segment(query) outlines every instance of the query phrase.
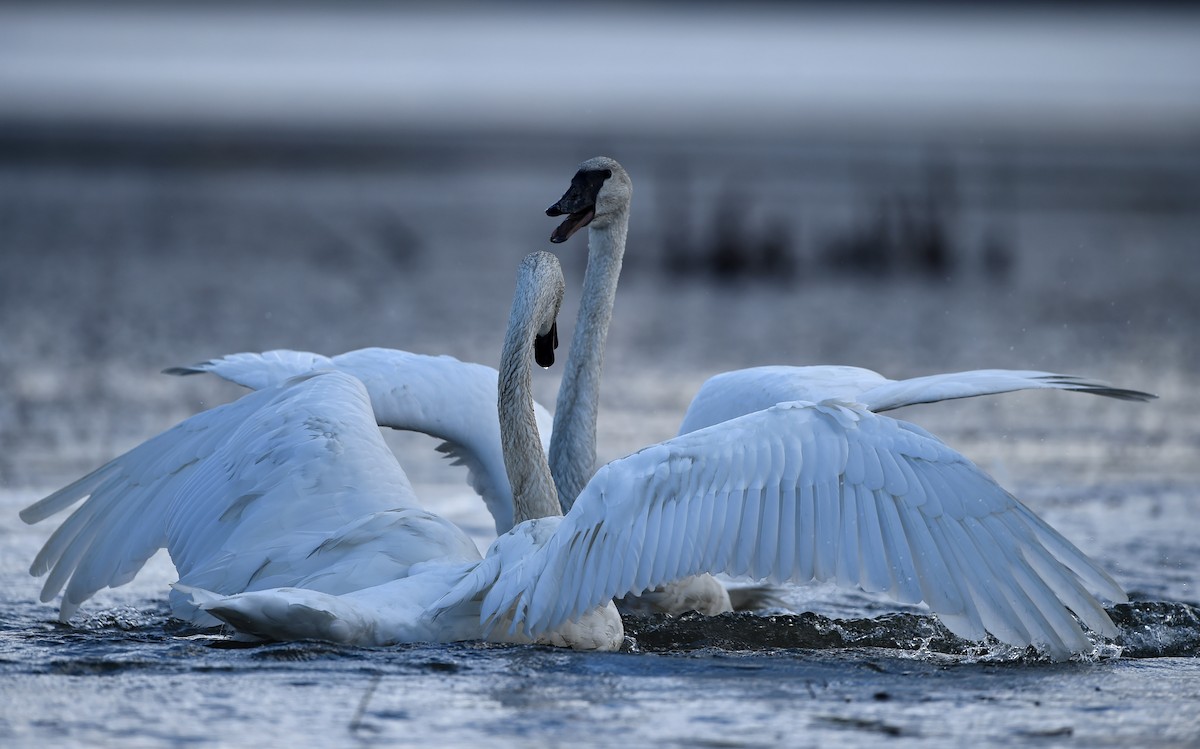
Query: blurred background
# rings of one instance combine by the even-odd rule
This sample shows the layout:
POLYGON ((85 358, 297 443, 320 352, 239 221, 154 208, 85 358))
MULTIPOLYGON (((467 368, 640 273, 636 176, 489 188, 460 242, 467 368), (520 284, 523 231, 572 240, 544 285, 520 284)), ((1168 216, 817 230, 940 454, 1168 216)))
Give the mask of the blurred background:
MULTIPOLYGON (((606 366, 601 452, 608 459, 673 433, 687 401, 704 378, 723 369, 769 363, 846 363, 900 377, 981 366, 1075 371, 1158 392, 1164 400, 1146 407, 1039 395, 932 411, 923 423, 1017 486, 1069 474, 1088 486, 1122 475, 1195 477, 1200 257, 1200 15, 1185 5, 717 3, 518 4, 252 3, 117 4, 16 3, 0 6, 0 484, 13 491, 53 488, 191 413, 239 394, 220 383, 160 376, 158 370, 229 352, 287 347, 332 353, 375 344, 495 363, 518 259, 546 243, 554 223, 543 215, 584 158, 605 153, 621 160, 637 185, 631 235, 606 366)), ((585 256, 583 236, 557 249, 568 271, 567 340, 585 256)), ((553 401, 558 373, 539 379, 543 401, 553 401)))

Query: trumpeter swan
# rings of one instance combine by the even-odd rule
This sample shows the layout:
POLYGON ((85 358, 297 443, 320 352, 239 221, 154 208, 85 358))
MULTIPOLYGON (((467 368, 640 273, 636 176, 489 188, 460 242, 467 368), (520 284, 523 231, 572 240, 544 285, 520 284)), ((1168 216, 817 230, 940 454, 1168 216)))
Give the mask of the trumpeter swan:
MULTIPOLYGON (((250 388, 263 388, 318 368, 336 368, 360 379, 368 390, 380 426, 428 433, 444 441, 441 449, 468 466, 470 483, 482 495, 500 534, 513 526, 511 491, 503 471, 495 407, 484 394, 495 387, 495 370, 447 357, 432 357, 388 349, 370 348, 330 357, 305 352, 283 351, 235 354, 166 372, 176 374, 209 372, 250 388)), ((580 164, 566 193, 546 213, 551 216, 568 216, 551 234, 551 242, 563 243, 579 230, 588 227, 588 261, 574 335, 557 399, 552 430, 545 409, 535 403, 544 440, 548 438, 549 461, 563 509, 567 510, 595 470, 599 386, 605 345, 626 244, 632 187, 628 174, 615 159, 597 156, 580 164)), ((727 588, 707 574, 669 583, 640 598, 623 599, 623 607, 676 614, 692 610, 711 615, 733 609, 727 588)), ((760 588, 746 588, 741 595, 749 600, 768 599, 760 588)))
POLYGON ((529 265, 558 268, 541 252, 522 266, 498 385, 502 439, 519 523, 479 560, 454 528, 412 505, 402 473, 380 438, 365 390, 357 380, 337 371, 315 373, 194 417, 21 513, 31 523, 92 494, 48 541, 31 572, 51 571, 49 597, 69 579, 63 614, 100 587, 130 580, 154 548, 166 544, 181 571, 180 589, 204 609, 247 633, 278 638, 315 638, 360 644, 480 638, 606 649, 619 647, 622 632, 611 598, 702 572, 723 572, 779 581, 831 580, 913 603, 923 601, 958 635, 978 639, 988 632, 1013 645, 1037 644, 1058 659, 1092 646, 1071 613, 1103 636, 1117 631, 1091 590, 1116 602, 1125 598, 1120 586, 1077 549, 962 456, 919 428, 843 400, 783 402, 676 437, 600 468, 565 517, 561 517, 534 416, 528 380, 534 335, 550 333, 543 307, 563 287, 548 272, 528 273, 529 265), (425 544, 424 559, 377 559, 418 540, 425 544), (292 576, 302 587, 251 588, 292 576), (376 579, 395 576, 371 587, 362 587, 358 565, 376 579), (360 514, 339 526, 343 505, 360 514), (392 494, 400 508, 382 508, 392 494))
MULTIPOLYGON (((564 196, 547 210, 547 215, 568 217, 551 234, 551 242, 563 243, 582 228, 588 227, 588 264, 576 327, 556 404, 549 454, 550 464, 564 509, 568 509, 595 471, 597 419, 603 354, 626 244, 633 185, 624 167, 609 157, 597 157, 581 163, 564 196)), ((1077 390, 1137 401, 1153 396, 1047 372, 988 370, 939 375, 895 382, 867 370, 849 367, 767 367, 729 372, 707 381, 689 407, 680 429, 680 435, 784 402, 801 400, 819 402, 838 397, 877 411, 923 402, 1036 388, 1077 390)), ((622 601, 622 609, 676 613, 693 610, 712 615, 733 608, 727 588, 707 574, 678 579, 622 601)))
POLYGON ((612 158, 595 157, 580 164, 565 194, 546 211, 547 215, 568 217, 551 233, 551 242, 563 243, 585 226, 588 230, 588 256, 582 295, 571 345, 556 401, 552 434, 550 438, 549 462, 564 510, 568 510, 595 471, 599 389, 605 345, 613 311, 617 286, 624 256, 632 195, 632 183, 625 169, 612 158))
MULTIPOLYGON (((285 350, 234 354, 186 367, 170 368, 167 373, 185 375, 207 372, 252 389, 261 389, 318 369, 337 369, 357 377, 368 389, 380 426, 422 432, 443 440, 442 451, 468 466, 470 483, 482 495, 500 534, 513 526, 511 491, 504 472, 494 400, 496 370, 445 356, 427 356, 393 349, 369 348, 330 357, 312 353, 285 350)), ((595 471, 597 413, 603 355, 626 243, 632 184, 624 168, 612 158, 598 156, 581 163, 566 193, 546 214, 569 216, 551 235, 551 241, 560 244, 586 225, 589 230, 589 254, 575 330, 552 420, 542 405, 534 403, 541 434, 550 456, 550 467, 565 511, 595 471)))
MULTIPOLYGON (((264 387, 316 368, 337 368, 356 376, 366 385, 380 425, 427 432, 445 440, 444 449, 469 466, 471 482, 486 500, 500 534, 512 527, 512 497, 504 471, 494 406, 488 393, 495 388, 495 370, 445 357, 431 357, 384 349, 365 349, 330 358, 302 352, 279 351, 262 354, 237 354, 175 371, 185 373, 207 371, 252 388, 264 387)), ((625 248, 633 186, 625 169, 612 158, 598 156, 580 164, 565 194, 546 213, 567 218, 551 234, 551 242, 562 243, 584 227, 588 229, 588 260, 579 314, 555 409, 552 433, 544 409, 535 404, 543 441, 549 432, 550 465, 563 507, 567 510, 595 471, 599 388, 603 354, 625 248)), ((920 377, 897 382, 865 369, 837 366, 761 367, 724 373, 706 382, 685 414, 680 434, 789 401, 845 400, 874 411, 933 401, 1038 388, 1066 389, 1140 401, 1150 395, 1073 377, 1038 371, 982 370, 920 377)), ((732 608, 727 588, 706 574, 670 582, 622 601, 624 608, 680 613, 691 609, 712 615, 732 608)))
MULTIPOLYGON (((207 607, 245 633, 273 638, 314 638, 368 644, 402 641, 481 638, 478 600, 432 621, 426 610, 481 561, 477 548, 456 526, 421 508, 400 466, 383 441, 368 393, 361 380, 335 368, 306 373, 190 418, 21 512, 22 519, 33 524, 87 498, 48 540, 30 568, 33 575, 49 574, 41 596, 48 601, 66 585, 59 616, 66 621, 96 590, 129 582, 156 549, 166 546, 180 576, 170 596, 175 614, 199 624, 218 623, 202 610, 207 607)), ((563 292, 562 272, 554 255, 535 252, 522 263, 502 360, 503 378, 491 391, 492 409, 504 414, 507 438, 522 446, 504 454, 519 530, 503 536, 493 553, 516 549, 547 532, 547 525, 523 521, 561 515, 541 443, 531 391, 532 358, 547 367, 553 358, 549 343, 563 292)), ((621 643, 619 618, 611 603, 586 616, 534 638, 503 637, 509 641, 615 648, 621 643)))

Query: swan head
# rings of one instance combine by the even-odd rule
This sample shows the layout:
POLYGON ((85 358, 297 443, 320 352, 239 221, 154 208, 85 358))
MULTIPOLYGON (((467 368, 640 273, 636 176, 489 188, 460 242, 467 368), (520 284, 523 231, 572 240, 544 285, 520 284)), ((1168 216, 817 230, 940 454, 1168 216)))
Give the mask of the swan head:
POLYGON ((550 238, 553 243, 563 243, 584 226, 593 225, 602 228, 619 216, 628 212, 632 193, 632 185, 628 175, 622 166, 612 158, 602 156, 590 159, 580 164, 569 188, 559 201, 546 210, 546 215, 553 217, 566 215, 567 219, 555 229, 550 238))
POLYGON ((523 308, 531 313, 535 333, 534 342, 534 357, 537 364, 546 369, 554 363, 554 352, 558 345, 556 321, 565 292, 565 283, 558 259, 551 253, 540 251, 529 254, 522 260, 518 275, 518 293, 514 303, 513 316, 519 315, 519 308, 523 308))

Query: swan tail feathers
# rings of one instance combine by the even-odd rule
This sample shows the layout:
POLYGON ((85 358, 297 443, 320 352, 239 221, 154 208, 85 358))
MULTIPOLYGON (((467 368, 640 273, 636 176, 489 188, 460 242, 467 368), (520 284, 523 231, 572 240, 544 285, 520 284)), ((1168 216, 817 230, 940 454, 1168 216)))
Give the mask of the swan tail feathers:
POLYGON ((242 633, 269 640, 317 640, 349 645, 374 645, 375 622, 351 603, 337 596, 305 589, 281 588, 223 596, 203 589, 176 584, 175 589, 190 596, 193 604, 242 633))

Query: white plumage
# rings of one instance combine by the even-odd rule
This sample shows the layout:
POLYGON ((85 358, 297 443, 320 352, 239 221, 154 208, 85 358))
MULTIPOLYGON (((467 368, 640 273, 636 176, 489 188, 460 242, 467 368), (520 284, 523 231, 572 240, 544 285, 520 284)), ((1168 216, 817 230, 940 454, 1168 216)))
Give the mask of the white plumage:
MULTIPOLYGON (((375 396, 393 386, 392 374, 371 378, 392 353, 355 352, 334 367, 284 381, 184 422, 21 513, 33 523, 89 497, 48 541, 30 571, 49 575, 44 600, 65 586, 63 618, 100 587, 128 582, 155 549, 166 545, 181 575, 172 603, 198 621, 201 609, 252 635, 280 638, 313 638, 372 645, 421 640, 494 639, 612 650, 622 641, 612 596, 638 592, 699 573, 721 572, 777 581, 831 580, 913 603, 923 600, 955 633, 975 639, 988 632, 1013 645, 1038 644, 1056 658, 1091 648, 1072 612, 1091 629, 1111 637, 1116 631, 1094 594, 1124 601, 1120 585, 970 462, 918 427, 873 412, 910 403, 1032 387, 1078 389, 1137 399, 1144 394, 1044 373, 987 371, 892 382, 872 372, 850 368, 771 368, 728 373, 706 384, 684 421, 683 435, 604 466, 587 484, 566 516, 560 517, 529 381, 534 336, 548 334, 562 297, 562 275, 551 255, 536 253, 523 262, 499 376, 499 436, 517 526, 497 539, 483 559, 459 529, 422 509, 376 427, 383 410, 422 407, 375 396), (356 377, 343 369, 356 355, 375 362, 356 377)), ((418 417, 434 423, 427 431, 467 443, 443 413, 418 417)), ((276 353, 280 372, 307 364, 310 354, 276 353)), ((237 356, 204 368, 238 367, 237 356)))
MULTIPOLYGON (((176 374, 209 372, 254 390, 283 382, 288 378, 319 369, 335 368, 360 378, 370 394, 380 426, 427 433, 444 441, 441 449, 469 468, 469 481, 483 498, 500 535, 513 527, 512 493, 503 470, 494 401, 496 370, 446 357, 429 357, 402 351, 374 348, 328 357, 311 353, 280 350, 261 353, 241 353, 166 372, 176 374)), ((553 421, 541 406, 535 403, 540 432, 563 509, 567 510, 596 470, 596 436, 603 355, 626 243, 633 184, 623 167, 610 157, 596 157, 581 163, 569 190, 547 213, 569 216, 552 234, 553 242, 562 242, 586 226, 588 230, 588 259, 584 289, 569 355, 558 394, 553 421)), ((676 614, 692 610, 711 615, 733 609, 727 589, 706 574, 661 586, 645 596, 622 599, 623 607, 676 614)))
MULTIPOLYGON (((496 401, 498 370, 481 364, 463 362, 448 356, 431 356, 390 349, 366 348, 331 357, 311 353, 286 350, 234 354, 187 367, 167 369, 170 374, 210 373, 254 390, 280 385, 293 377, 323 370, 338 370, 359 379, 368 394, 375 421, 382 427, 424 433, 444 441, 438 449, 468 468, 468 480, 483 499, 494 520, 497 533, 507 532, 513 525, 512 489, 504 466, 496 401)), ((548 450, 552 419, 548 411, 535 401, 534 410, 540 432, 545 435, 543 447, 548 450)))
POLYGON ((1126 600, 1120 586, 1085 556, 966 459, 920 428, 847 404, 794 402, 781 404, 661 443, 601 468, 550 541, 516 566, 456 591, 451 599, 485 591, 482 615, 495 621, 511 619, 510 631, 549 629, 610 597, 702 571, 716 571, 778 581, 830 580, 912 603, 923 601, 958 635, 979 640, 987 631, 1014 645, 1037 643, 1057 658, 1092 647, 1066 607, 1097 632, 1114 637, 1115 628, 1089 589, 1113 601, 1126 600))
POLYGON ((1132 401, 1145 401, 1156 397, 1148 393, 1116 387, 1105 383, 1072 376, 1040 371, 1016 370, 976 370, 930 375, 896 381, 864 368, 832 365, 814 366, 766 366, 729 371, 715 376, 706 381, 689 406, 681 425, 680 435, 783 402, 801 400, 813 401, 840 400, 858 404, 873 412, 881 412, 917 404, 1034 389, 1054 389, 1088 393, 1132 401))
MULTIPOLYGON (((341 372, 319 372, 253 393, 235 402, 196 415, 21 512, 22 519, 33 524, 87 498, 49 539, 31 566, 31 575, 50 573, 41 595, 48 602, 66 585, 59 616, 66 621, 96 591, 129 583, 153 553, 166 546, 184 585, 224 593, 298 585, 336 594, 402 577, 412 564, 439 555, 478 561, 478 551, 461 529, 421 508, 406 476, 381 437, 362 382, 341 372)), ((202 624, 217 623, 197 610, 186 595, 171 594, 175 615, 202 624)))
MULTIPOLYGON (((22 519, 33 524, 87 498, 51 537, 31 565, 31 575, 50 573, 41 597, 49 601, 66 585, 59 616, 66 621, 96 590, 129 582, 155 550, 166 546, 180 576, 170 596, 175 614, 199 624, 216 624, 215 616, 247 634, 282 639, 324 639, 372 646, 405 641, 477 639, 483 637, 478 599, 469 598, 434 609, 432 604, 481 564, 477 548, 455 525, 421 508, 403 471, 383 440, 365 382, 341 369, 320 369, 271 385, 264 379, 313 362, 313 355, 284 352, 257 358, 245 377, 263 388, 235 402, 192 417, 21 512, 22 519), (266 372, 259 366, 264 361, 278 365, 266 372)), ((547 334, 561 303, 564 283, 555 257, 536 252, 523 262, 505 352, 510 425, 527 422, 526 437, 505 486, 516 494, 509 504, 523 522, 492 545, 488 559, 508 564, 548 538, 559 517, 534 521, 537 512, 560 513, 540 439, 530 380, 534 336, 547 334)), ((610 602, 564 625, 529 636, 504 636, 502 640, 613 649, 622 642, 619 618, 610 602)), ((379 400, 397 419, 439 424, 427 430, 452 437, 460 423, 437 416, 412 417, 426 402, 398 397, 379 400)), ((434 363, 479 381, 489 379, 483 369, 441 358, 434 363)), ((368 350, 341 360, 345 366, 396 361, 368 350)), ((491 369, 490 412, 496 414, 497 380, 491 369)), ((375 386, 395 395, 387 382, 375 386)))

